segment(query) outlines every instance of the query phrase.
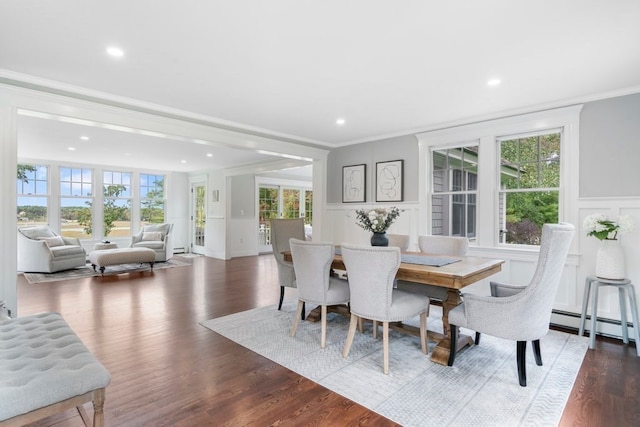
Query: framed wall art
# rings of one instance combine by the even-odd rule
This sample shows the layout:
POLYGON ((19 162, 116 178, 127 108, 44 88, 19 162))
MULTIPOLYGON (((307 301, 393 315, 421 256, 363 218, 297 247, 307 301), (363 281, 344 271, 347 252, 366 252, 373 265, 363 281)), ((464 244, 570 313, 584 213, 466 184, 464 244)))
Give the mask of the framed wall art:
POLYGON ((343 166, 342 189, 342 203, 359 202, 366 202, 366 164, 358 164, 360 165, 343 166))
POLYGON ((403 160, 394 160, 396 161, 378 162, 376 164, 376 202, 386 202, 403 201, 403 160))

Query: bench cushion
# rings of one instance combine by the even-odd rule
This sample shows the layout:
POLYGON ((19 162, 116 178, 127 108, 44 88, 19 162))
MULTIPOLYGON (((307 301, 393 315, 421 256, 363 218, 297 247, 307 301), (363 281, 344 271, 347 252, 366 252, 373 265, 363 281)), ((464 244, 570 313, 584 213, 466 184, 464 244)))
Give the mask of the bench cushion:
POLYGON ((155 261, 155 251, 148 248, 120 248, 116 249, 111 249, 94 251, 89 254, 89 257, 91 264, 100 267, 129 263, 151 263, 155 261))
POLYGON ((61 316, 57 313, 46 313, 0 321, 0 420, 4 420, 98 389, 106 387, 110 381, 110 374, 85 346, 61 316))

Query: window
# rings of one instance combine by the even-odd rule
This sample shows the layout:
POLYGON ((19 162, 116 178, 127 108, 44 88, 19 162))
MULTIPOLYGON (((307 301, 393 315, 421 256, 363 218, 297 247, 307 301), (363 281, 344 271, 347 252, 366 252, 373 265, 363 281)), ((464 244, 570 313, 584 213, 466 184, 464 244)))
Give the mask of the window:
POLYGON ((476 211, 478 160, 478 144, 452 148, 436 149, 432 150, 432 193, 431 197, 432 217, 431 235, 459 236, 474 237, 476 232, 476 211))
POLYGON ((131 178, 132 174, 128 172, 103 171, 103 193, 104 197, 103 204, 103 215, 104 227, 103 232, 105 236, 113 237, 131 236, 131 178))
POLYGON ((426 211, 432 216, 419 225, 419 234, 466 235, 477 247, 491 247, 507 250, 523 246, 538 246, 540 242, 542 223, 568 222, 575 224, 579 222, 579 213, 576 201, 579 193, 577 177, 578 171, 578 134, 581 105, 576 105, 431 131, 417 135, 425 174, 426 211))
POLYGON ((158 223, 165 223, 165 175, 140 174, 140 201, 141 221, 142 225, 158 223))
POLYGON ((500 186, 498 194, 499 208, 499 217, 500 243, 539 245, 543 223, 557 223, 559 218, 560 168, 561 131, 555 130, 549 132, 498 139, 500 158, 500 186))
POLYGON ((93 214, 92 211, 93 200, 92 185, 92 169, 60 167, 60 203, 61 235, 68 237, 87 238, 93 236, 92 223, 93 214))
POLYGON ((48 177, 48 167, 40 165, 28 165, 20 164, 17 169, 17 223, 18 227, 48 224, 48 210, 49 200, 48 177))
POLYGON ((260 246, 271 245, 270 236, 270 220, 274 218, 304 218, 305 224, 311 224, 312 214, 312 190, 302 188, 291 185, 282 185, 267 183, 260 183, 258 189, 258 216, 259 220, 258 225, 258 241, 260 246))

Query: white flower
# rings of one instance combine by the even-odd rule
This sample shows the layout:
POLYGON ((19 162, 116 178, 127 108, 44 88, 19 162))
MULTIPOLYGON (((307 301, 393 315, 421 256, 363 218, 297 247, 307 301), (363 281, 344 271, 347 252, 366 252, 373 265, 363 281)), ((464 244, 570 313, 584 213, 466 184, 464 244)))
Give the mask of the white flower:
POLYGON ((587 233, 587 236, 593 236, 601 240, 616 240, 618 233, 624 233, 633 231, 634 227, 632 219, 627 215, 622 215, 615 219, 603 214, 594 214, 586 217, 583 223, 583 227, 587 233))

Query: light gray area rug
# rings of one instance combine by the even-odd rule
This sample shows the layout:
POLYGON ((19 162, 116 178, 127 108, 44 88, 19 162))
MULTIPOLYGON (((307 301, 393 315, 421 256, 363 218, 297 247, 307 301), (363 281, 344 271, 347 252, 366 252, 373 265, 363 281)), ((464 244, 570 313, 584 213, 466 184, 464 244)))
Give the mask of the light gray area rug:
MULTIPOLYGON (((51 282, 65 280, 80 279, 94 276, 101 277, 100 271, 94 271, 90 264, 85 265, 87 266, 53 273, 23 273, 27 281, 31 284, 51 282)), ((150 271, 149 263, 139 264, 141 263, 128 263, 105 267, 104 276, 115 275, 140 271, 150 271)), ((157 270, 175 267, 191 265, 192 260, 186 259, 180 259, 175 256, 165 262, 154 263, 153 271, 157 270)))
MULTIPOLYGON (((390 330, 390 375, 382 373, 382 327, 376 341, 372 338, 371 323, 365 323, 365 334, 357 333, 349 355, 345 360, 341 356, 348 329, 348 318, 330 313, 327 330, 327 347, 320 349, 320 322, 300 322, 295 338, 289 336, 295 310, 295 303, 287 303, 280 312, 273 305, 206 321, 202 325, 271 360, 404 426, 553 426, 558 424, 588 346, 588 338, 552 331, 540 341, 544 366, 536 366, 530 344, 527 349, 527 387, 520 387, 518 383, 514 342, 483 335, 480 345, 464 349, 457 357, 453 368, 430 362, 429 357, 422 355, 418 338, 390 330)), ((441 331, 441 307, 432 307, 429 319, 429 329, 441 331)), ((419 325, 417 318, 407 323, 419 325)), ((436 345, 429 342, 429 351, 436 345)))

